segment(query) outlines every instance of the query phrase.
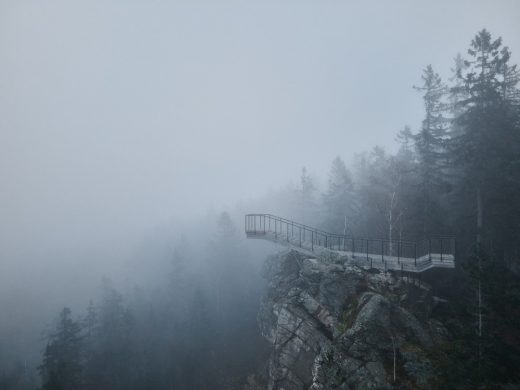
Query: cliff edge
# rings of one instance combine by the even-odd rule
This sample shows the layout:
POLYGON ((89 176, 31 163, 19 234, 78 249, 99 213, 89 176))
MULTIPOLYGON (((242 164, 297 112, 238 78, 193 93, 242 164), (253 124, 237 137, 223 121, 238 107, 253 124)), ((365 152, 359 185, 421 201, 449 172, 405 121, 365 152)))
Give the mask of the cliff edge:
POLYGON ((349 263, 348 258, 326 256, 310 258, 295 251, 287 251, 267 259, 265 272, 269 282, 268 292, 263 301, 259 315, 259 321, 262 333, 272 345, 272 351, 264 374, 250 377, 248 389, 262 388, 282 390, 310 389, 314 390, 337 389, 357 389, 430 388, 437 374, 429 356, 436 346, 446 341, 446 331, 440 323, 430 318, 429 314, 435 302, 428 285, 400 275, 374 270, 365 270, 349 263))

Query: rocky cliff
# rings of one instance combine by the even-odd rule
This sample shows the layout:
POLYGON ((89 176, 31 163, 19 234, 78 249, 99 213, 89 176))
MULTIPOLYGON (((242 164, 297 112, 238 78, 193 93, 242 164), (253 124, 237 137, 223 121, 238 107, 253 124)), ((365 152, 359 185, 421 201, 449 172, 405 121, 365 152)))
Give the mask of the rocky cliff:
POLYGON ((310 258, 295 251, 282 253, 269 259, 266 265, 266 276, 269 281, 268 293, 264 299, 259 317, 262 332, 272 345, 272 352, 264 375, 256 375, 250 378, 248 389, 263 388, 284 390, 301 389, 379 389, 402 388, 431 388, 437 373, 430 357, 436 346, 445 342, 446 332, 441 324, 430 318, 430 311, 435 302, 427 285, 402 276, 373 270, 365 270, 349 264, 348 258, 329 257, 310 258))

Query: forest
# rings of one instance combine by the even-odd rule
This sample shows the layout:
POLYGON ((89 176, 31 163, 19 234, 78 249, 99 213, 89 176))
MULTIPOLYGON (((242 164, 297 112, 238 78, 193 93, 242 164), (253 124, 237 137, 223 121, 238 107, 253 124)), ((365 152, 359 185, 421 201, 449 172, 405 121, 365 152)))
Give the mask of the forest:
POLYGON ((258 198, 241 201, 234 209, 213 213, 206 218, 206 238, 200 246, 200 230, 188 229, 171 244, 168 233, 151 243, 152 250, 143 252, 142 258, 160 258, 161 268, 148 284, 122 293, 108 278, 102 281, 98 293, 82 311, 65 307, 57 313, 49 313, 55 320, 49 328, 41 327, 44 341, 36 374, 28 373, 23 361, 3 362, 0 372, 0 389, 80 390, 85 389, 241 389, 250 374, 261 367, 269 353, 269 346, 260 333, 256 318, 262 296, 269 281, 262 279, 262 259, 274 250, 272 246, 247 242, 242 231, 243 215, 248 212, 269 212, 346 236, 410 240, 420 240, 426 237, 451 236, 456 238, 456 270, 429 273, 425 277, 439 295, 450 302, 450 310, 443 313, 444 323, 452 338, 449 348, 437 350, 435 362, 444 371, 437 388, 516 388, 520 382, 520 174, 520 71, 513 62, 505 40, 482 28, 453 60, 450 78, 444 80, 430 64, 418 70, 415 90, 424 107, 421 128, 404 127, 396 133, 397 152, 392 153, 379 146, 355 156, 332 156, 329 177, 315 177, 310 166, 303 168, 293 183, 258 198))

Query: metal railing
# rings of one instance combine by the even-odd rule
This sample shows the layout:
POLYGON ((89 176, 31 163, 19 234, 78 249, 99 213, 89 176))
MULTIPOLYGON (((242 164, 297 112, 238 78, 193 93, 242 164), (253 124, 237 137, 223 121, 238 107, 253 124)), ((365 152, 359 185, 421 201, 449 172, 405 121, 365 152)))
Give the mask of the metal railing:
POLYGON ((413 259, 415 266, 421 266, 422 263, 436 261, 440 262, 449 261, 453 262, 456 243, 454 237, 438 237, 416 242, 409 241, 365 238, 357 238, 331 233, 283 218, 269 214, 246 214, 245 219, 245 232, 248 237, 270 236, 276 241, 286 241, 297 247, 304 248, 314 251, 316 246, 335 251, 348 252, 357 257, 364 257, 372 262, 379 259, 383 262, 396 260, 399 265, 403 259, 413 259))

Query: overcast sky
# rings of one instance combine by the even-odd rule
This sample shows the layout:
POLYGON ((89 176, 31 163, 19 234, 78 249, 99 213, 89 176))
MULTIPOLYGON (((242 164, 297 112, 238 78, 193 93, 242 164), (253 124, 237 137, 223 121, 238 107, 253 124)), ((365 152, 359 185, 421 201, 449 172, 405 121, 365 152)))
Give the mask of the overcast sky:
POLYGON ((516 1, 212 1, 47 1, 0 0, 0 236, 0 256, 12 255, 27 246, 105 238, 122 230, 145 229, 179 214, 233 205, 237 199, 250 197, 295 180, 304 164, 314 175, 323 175, 336 154, 348 161, 355 152, 366 150, 377 144, 393 149, 395 133, 408 123, 416 130, 422 117, 422 101, 411 85, 419 83, 422 69, 429 63, 445 77, 458 50, 464 53, 475 33, 484 26, 511 48, 515 64, 520 62, 520 2, 516 1))

